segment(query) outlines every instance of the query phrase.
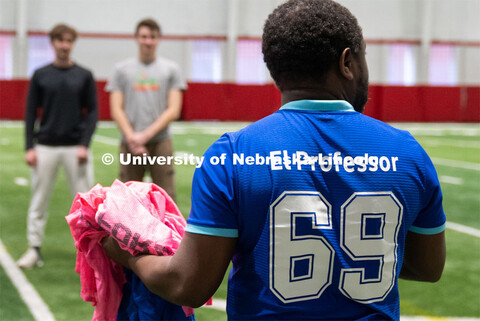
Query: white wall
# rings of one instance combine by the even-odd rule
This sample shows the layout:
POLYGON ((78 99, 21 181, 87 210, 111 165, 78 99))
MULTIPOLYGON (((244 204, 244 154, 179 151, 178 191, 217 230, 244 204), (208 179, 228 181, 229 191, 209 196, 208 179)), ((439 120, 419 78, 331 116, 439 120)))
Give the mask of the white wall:
MULTIPOLYGON (((69 0, 0 0, 0 32, 11 32, 19 29, 18 6, 23 1, 26 6, 26 28, 30 31, 46 32, 58 22, 66 22, 76 27, 79 32, 85 34, 101 34, 132 35, 135 24, 144 17, 153 17, 159 21, 165 35, 194 36, 226 36, 233 33, 239 36, 260 37, 264 21, 268 15, 283 0, 69 0), (239 24, 232 27, 228 7, 234 3, 238 8, 234 17, 239 24)), ((367 40, 414 40, 422 43, 417 63, 420 67, 428 63, 428 44, 432 41, 480 42, 480 0, 338 0, 356 15, 367 40)), ((108 78, 115 62, 129 56, 136 54, 136 48, 132 39, 83 37, 79 39, 74 52, 75 58, 84 65, 90 67, 98 78, 108 78)), ((459 83, 480 83, 480 73, 472 70, 480 68, 480 59, 478 47, 461 47, 457 50, 459 62, 459 83)), ((159 47, 159 54, 172 58, 180 64, 188 78, 191 41, 164 40, 159 47)), ((371 81, 375 83, 386 82, 388 49, 381 45, 369 46, 367 59, 370 65, 371 81)), ((24 45, 20 43, 15 47, 14 57, 15 77, 26 77, 26 71, 20 50, 25 50, 24 45)), ((419 82, 424 82, 429 69, 420 71, 419 82)), ((223 68, 233 70, 227 56, 223 68)), ((224 51, 226 57, 229 53, 228 42, 224 51)), ((225 80, 232 76, 225 73, 225 80)))
MULTIPOLYGON (((81 32, 104 33, 132 33, 135 25, 139 20, 145 17, 152 17, 160 21, 165 33, 169 34, 226 35, 226 23, 227 1, 223 0, 143 0, 139 1, 129 0, 26 0, 28 8, 28 26, 30 30, 47 31, 58 22, 66 22, 73 25, 81 32)), ((15 30, 15 10, 18 0, 0 0, 0 30, 15 30)))
MULTIPOLYGON (((143 0, 139 1, 127 0, 26 0, 28 8, 28 26, 30 30, 47 31, 56 23, 63 21, 72 24, 81 32, 106 33, 131 33, 136 22, 143 17, 150 16, 160 21, 166 34, 181 35, 225 35, 227 31, 228 15, 228 0, 143 0)), ((422 31, 422 6, 425 1, 432 2, 433 13, 432 38, 438 40, 480 41, 480 1, 476 0, 338 0, 355 14, 363 28, 366 38, 381 39, 418 39, 422 31)), ((263 22, 271 11, 283 0, 239 0, 239 34, 249 36, 261 36, 263 22)), ((16 30, 15 10, 18 0, 0 0, 0 30, 16 30)))

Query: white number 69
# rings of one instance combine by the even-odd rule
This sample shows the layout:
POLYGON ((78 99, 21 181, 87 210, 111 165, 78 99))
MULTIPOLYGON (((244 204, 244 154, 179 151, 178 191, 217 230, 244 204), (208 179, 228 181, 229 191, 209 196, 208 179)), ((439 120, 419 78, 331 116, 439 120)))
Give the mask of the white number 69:
MULTIPOLYGON (((331 285, 335 251, 324 235, 332 232, 331 205, 319 192, 289 191, 283 193, 270 205, 270 289, 283 303, 311 300, 320 297, 324 290, 331 285), (300 233, 297 228, 303 219, 303 227, 307 221, 311 222, 310 233, 300 233)), ((383 300, 393 288, 397 265, 397 239, 404 209, 401 204, 391 192, 368 192, 366 193, 354 193, 341 207, 340 248, 353 262, 364 262, 368 260, 378 261, 378 271, 373 271, 368 279, 364 268, 342 268, 340 272, 339 289, 345 296, 362 303, 370 303, 383 300), (367 228, 373 224, 373 229, 367 228)))

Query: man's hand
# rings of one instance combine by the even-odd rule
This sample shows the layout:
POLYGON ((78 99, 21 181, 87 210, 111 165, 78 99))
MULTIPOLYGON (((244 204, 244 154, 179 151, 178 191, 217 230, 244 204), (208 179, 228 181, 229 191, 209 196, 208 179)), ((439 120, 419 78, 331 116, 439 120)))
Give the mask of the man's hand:
POLYGON ((135 155, 139 155, 148 154, 148 151, 145 146, 130 146, 129 144, 129 150, 135 155))
POLYGON ((146 144, 150 139, 149 135, 142 131, 143 132, 135 132, 127 138, 127 141, 132 144, 139 145, 146 145, 146 144))
POLYGON ((129 268, 129 263, 128 263, 130 258, 134 257, 127 251, 122 250, 116 240, 109 236, 102 239, 102 246, 105 251, 107 257, 108 257, 114 261, 124 266, 125 267, 129 268))
POLYGON ((130 135, 126 137, 127 144, 130 151, 135 155, 141 155, 148 152, 145 146, 147 142, 148 142, 150 138, 146 133, 142 132, 135 132, 130 135))
POLYGON ((186 232, 176 253, 172 256, 141 255, 133 256, 128 252, 122 250, 115 239, 107 237, 102 240, 102 245, 105 250, 107 257, 132 270, 143 282, 150 291, 175 304, 193 307, 200 307, 213 295, 222 281, 234 252, 237 239, 197 234, 186 232))
POLYGON ((79 164, 83 164, 87 162, 88 156, 88 148, 84 146, 78 146, 77 153, 78 162, 79 164))
POLYGON ((25 156, 25 160, 29 167, 36 167, 37 165, 37 156, 35 148, 31 148, 27 150, 25 156))

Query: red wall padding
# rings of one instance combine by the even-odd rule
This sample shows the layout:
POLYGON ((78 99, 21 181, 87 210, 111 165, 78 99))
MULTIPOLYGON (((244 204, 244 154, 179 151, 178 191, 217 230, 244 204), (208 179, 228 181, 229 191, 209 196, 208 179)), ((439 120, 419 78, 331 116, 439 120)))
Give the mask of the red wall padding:
POLYGON ((184 105, 182 113, 182 119, 187 120, 200 120, 209 119, 232 120, 250 121, 257 120, 270 114, 280 107, 280 94, 274 85, 247 85, 225 84, 197 83, 190 83, 184 97, 184 105))
MULTIPOLYGON (((480 122, 480 87, 465 87, 393 86, 371 85, 365 114, 384 121, 437 122, 480 122)), ((182 120, 228 120, 255 121, 277 110, 280 105, 280 94, 274 85, 241 85, 224 83, 220 84, 204 83, 189 83, 184 96, 184 104, 182 112, 182 120)), ((26 96, 28 88, 28 80, 0 80, 0 119, 9 119, 16 120, 23 119, 26 96)), ((99 117, 103 120, 110 119, 108 92, 104 92, 105 81, 97 81, 97 87, 99 102, 99 117)))
POLYGON ((0 80, 0 119, 10 119, 14 120, 23 119, 26 99, 28 88, 28 80, 12 80, 10 81, 0 80))

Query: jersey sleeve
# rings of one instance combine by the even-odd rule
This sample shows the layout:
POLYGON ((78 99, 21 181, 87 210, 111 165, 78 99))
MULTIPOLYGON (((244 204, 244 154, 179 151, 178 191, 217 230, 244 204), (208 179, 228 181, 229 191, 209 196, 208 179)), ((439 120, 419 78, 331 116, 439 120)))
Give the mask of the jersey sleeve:
POLYGON ((186 231, 192 233, 228 237, 238 237, 238 231, 237 214, 235 210, 235 184, 236 180, 232 160, 232 151, 230 142, 228 136, 224 135, 208 149, 204 156, 202 165, 195 170, 192 186, 192 207, 187 223, 186 231))
POLYGON ((424 206, 415 220, 410 229, 410 231, 417 233, 430 235, 437 234, 445 230, 446 224, 446 216, 443 209, 442 202, 443 198, 441 189, 437 174, 433 164, 425 151, 423 151, 425 162, 425 189, 424 206))

